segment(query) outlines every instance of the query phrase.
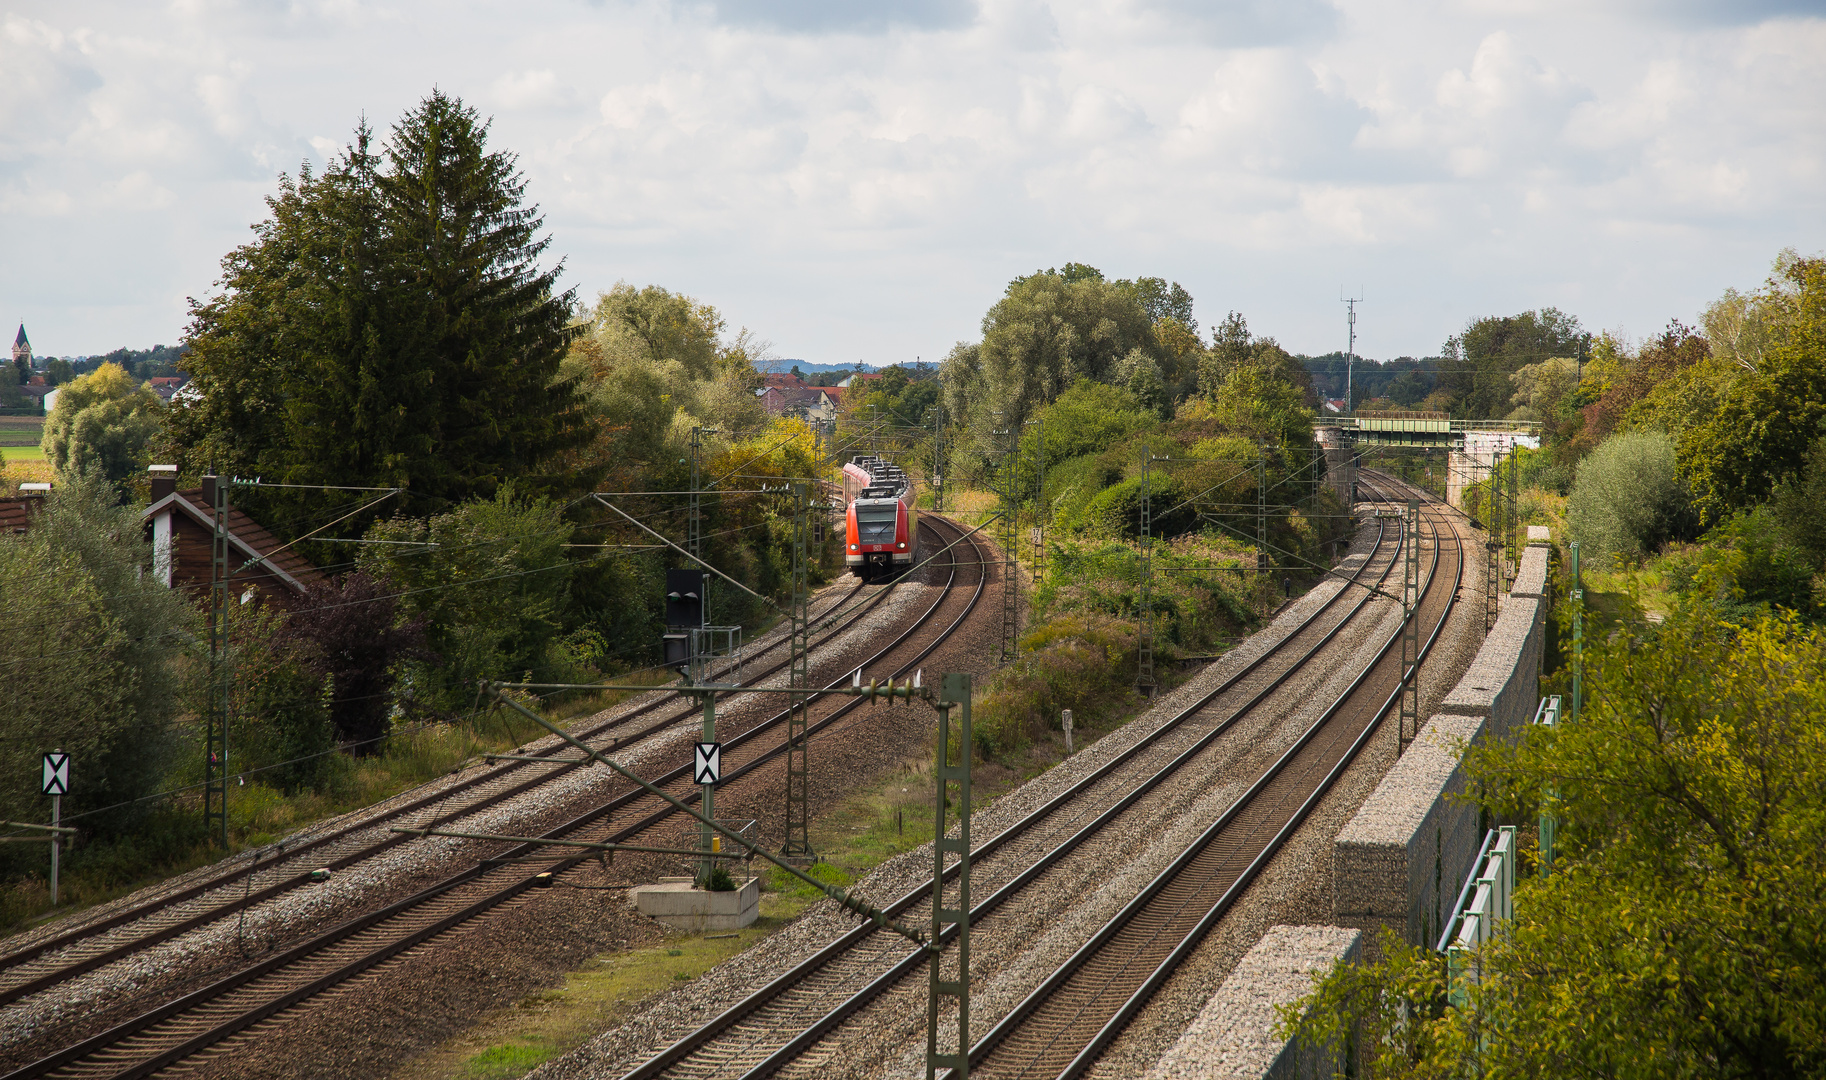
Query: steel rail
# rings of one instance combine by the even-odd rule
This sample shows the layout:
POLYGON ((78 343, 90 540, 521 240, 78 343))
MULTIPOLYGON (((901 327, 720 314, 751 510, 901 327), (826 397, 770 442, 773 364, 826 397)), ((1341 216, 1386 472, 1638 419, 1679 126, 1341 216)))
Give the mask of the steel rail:
MULTIPOLYGON (((5 1080, 44 1076, 87 1058, 95 1057, 161 1023, 202 1008, 269 975, 278 974, 393 918, 442 899, 454 890, 496 872, 521 868, 499 865, 497 859, 537 852, 538 845, 524 843, 405 899, 342 924, 280 954, 6 1074, 5 1080)), ((174 1046, 105 1074, 120 1079, 146 1076, 237 1033, 518 896, 533 885, 537 873, 522 876, 500 888, 385 943, 319 977, 249 1007, 174 1046)), ((647 794, 637 788, 542 835, 541 839, 556 839, 589 826, 647 794)), ((902 676, 949 638, 976 607, 988 577, 981 572, 965 608, 934 640, 896 669, 892 677, 902 676)), ((861 666, 876 664, 923 628, 951 596, 956 579, 956 566, 936 602, 914 623, 861 666)), ((664 806, 611 835, 609 843, 630 839, 677 812, 664 806)), ((724 775, 725 785, 750 774, 786 750, 784 741, 724 775)), ((807 728, 807 736, 830 726, 864 702, 852 698, 807 728)), ((783 711, 725 744, 725 751, 783 723, 788 713, 783 711)), ((556 857, 542 873, 561 874, 592 857, 556 857)), ((690 765, 673 769, 654 782, 659 786, 690 775, 690 765)), ((840 679, 825 689, 841 686, 840 679)))
MULTIPOLYGON (((972 850, 973 861, 991 854, 1078 798, 1189 720, 1250 675, 1308 629, 1349 592, 1348 584, 1317 608, 1275 645, 1142 739, 1040 807, 972 850)), ((623 1080, 653 1080, 875 933, 871 926, 854 929, 627 1074, 623 1080)), ((1368 592, 1306 652, 1252 699, 1124 799, 1032 866, 1021 877, 972 909, 974 922, 1065 855, 1230 728, 1303 665, 1350 622, 1374 594, 1368 592)), ((762 1077, 801 1051, 923 961, 923 954, 909 954, 899 964, 819 1019, 744 1075, 762 1077)), ((895 916, 929 898, 929 887, 907 893, 884 909, 895 916)), ((1370 567, 1380 549, 1385 530, 1379 522, 1377 542, 1351 577, 1359 577, 1370 567)), ((1390 561, 1377 581, 1391 573, 1396 562, 1390 561)))
MULTIPOLYGON (((1373 678, 1401 638, 1399 626, 1355 680, 1266 772, 1141 892, 977 1042, 971 1051, 972 1069, 992 1058, 996 1049, 1067 987, 1071 979, 1130 926, 1147 927, 1142 918, 1152 902, 1183 879, 1236 821, 1252 808, 1276 780, 1289 773, 1289 768, 1373 678)), ((1082 1076, 1228 910, 1284 845, 1370 739, 1399 698, 1406 681, 1397 668, 1394 688, 1369 718, 1362 729, 1271 837, 1170 951, 1139 983, 1061 1071, 1045 1073, 1065 1080, 1082 1076)), ((1454 607, 1463 572, 1463 539, 1454 533, 1457 562, 1452 587, 1445 591, 1446 602, 1416 662, 1416 671, 1437 641, 1454 607)), ((1443 550, 1442 523, 1435 523, 1434 554, 1425 594, 1432 595, 1443 550)), ((1226 859, 1222 854, 1211 874, 1221 874, 1226 859)), ((1188 897, 1176 911, 1183 913, 1193 898, 1188 897)), ((1097 988, 1091 1000, 1096 1001, 1104 988, 1097 988)), ((1153 941, 1167 929, 1155 929, 1153 941)))
MULTIPOLYGON (((313 881, 312 874, 319 869, 342 870, 383 853, 410 838, 385 835, 376 841, 327 861, 314 861, 309 869, 228 898, 206 910, 170 922, 16 984, 0 987, 0 1007, 224 918, 313 881)), ((486 771, 293 845, 282 845, 274 854, 275 862, 298 862, 305 855, 425 808, 439 806, 459 794, 506 779, 515 771, 525 771, 528 779, 454 808, 434 819, 434 824, 445 824, 525 794, 561 776, 564 770, 539 775, 529 767, 566 749, 560 744, 521 761, 486 771)), ((0 965, 13 968, 200 897, 213 890, 232 888, 257 868, 258 854, 248 866, 238 866, 199 882, 109 914, 1 956, 0 965)), ((593 740, 642 716, 680 703, 685 697, 662 684, 653 688, 664 695, 580 733, 579 738, 593 740)), ((609 748, 640 740, 698 714, 698 705, 692 704, 670 716, 614 738, 609 748)), ((822 627, 818 645, 826 644, 872 609, 900 582, 896 580, 854 609, 839 625, 822 627)), ((825 620, 848 604, 865 586, 859 583, 818 616, 825 620)), ((779 661, 759 671, 763 678, 785 668, 787 661, 779 661)), ((763 652, 771 652, 789 642, 770 643, 763 652)))

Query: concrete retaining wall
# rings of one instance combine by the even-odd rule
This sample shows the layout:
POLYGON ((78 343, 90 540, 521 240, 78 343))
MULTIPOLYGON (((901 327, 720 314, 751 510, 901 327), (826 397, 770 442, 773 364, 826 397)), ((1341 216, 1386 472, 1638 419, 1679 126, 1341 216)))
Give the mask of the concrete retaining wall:
POLYGON ((1405 753, 1340 832, 1334 846, 1334 912, 1340 920, 1385 924, 1415 945, 1433 945, 1480 844, 1477 808, 1451 798, 1464 790, 1460 749, 1488 737, 1511 739, 1531 721, 1539 702, 1539 677, 1548 600, 1548 548, 1531 544, 1523 554, 1513 592, 1501 602, 1498 620, 1465 673, 1405 753))
POLYGON ((1148 1072, 1145 1080, 1301 1080, 1335 1074, 1336 1053, 1300 1044, 1290 1045, 1272 1035, 1278 1020, 1277 1006, 1290 1004, 1311 991, 1314 979, 1340 961, 1353 962, 1359 955, 1361 936, 1358 930, 1326 926, 1279 926, 1274 927, 1246 954, 1182 1036, 1148 1072))
POLYGON ((1524 548, 1515 579, 1511 586, 1510 596, 1540 599, 1548 599, 1549 546, 1545 543, 1531 543, 1524 548))
POLYGON ((1464 793, 1461 750, 1483 737, 1486 717, 1435 715, 1422 728, 1419 735, 1337 837, 1334 846, 1334 913, 1340 918, 1375 921, 1392 928, 1412 944, 1435 943, 1459 886, 1480 844, 1477 807, 1448 797, 1464 793))
POLYGON ((1487 717, 1491 735, 1506 738, 1531 719, 1538 704, 1538 680, 1544 634, 1542 600, 1514 595, 1502 603, 1497 621, 1459 683, 1445 697, 1439 711, 1444 714, 1487 717))

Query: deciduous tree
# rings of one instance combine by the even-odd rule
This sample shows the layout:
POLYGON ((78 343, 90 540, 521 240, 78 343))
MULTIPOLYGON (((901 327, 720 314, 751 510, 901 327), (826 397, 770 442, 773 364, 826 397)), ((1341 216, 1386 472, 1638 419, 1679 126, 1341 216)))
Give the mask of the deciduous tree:
POLYGON ((47 459, 59 474, 73 476, 94 469, 118 487, 145 467, 148 445, 158 431, 165 406, 156 394, 132 378, 118 364, 108 363, 64 386, 46 422, 41 444, 47 459))

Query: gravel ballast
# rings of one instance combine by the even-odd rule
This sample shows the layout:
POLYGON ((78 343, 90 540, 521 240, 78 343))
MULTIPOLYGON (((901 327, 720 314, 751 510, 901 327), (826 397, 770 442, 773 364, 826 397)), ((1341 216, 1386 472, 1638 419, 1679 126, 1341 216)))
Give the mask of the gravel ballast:
MULTIPOLYGON (((1133 807, 1124 818, 1056 866, 972 930, 974 1030, 981 1032, 1169 862, 1297 736, 1399 623, 1399 607, 1385 601, 1375 601, 1335 646, 1362 659, 1318 664, 1298 674, 1258 711, 1212 744, 1169 796, 1133 807)), ((615 1077, 744 995, 760 980, 811 954, 854 924, 830 911, 814 911, 811 916, 704 978, 686 992, 668 995, 636 1018, 539 1071, 545 1077, 615 1077)), ((1327 581, 1284 611, 1278 619, 1127 726, 1002 799, 972 822, 979 843, 1039 806, 1206 694, 1250 659, 1279 644, 1289 629, 1344 585, 1327 581)), ((783 1075, 894 1076, 923 1073, 924 980, 907 980, 858 1014, 783 1075)), ((1294 841, 1308 869, 1319 863, 1329 878, 1329 842, 1347 815, 1381 776, 1379 769, 1365 781, 1348 773, 1333 795, 1349 789, 1354 801, 1342 807, 1323 804, 1307 824, 1330 829, 1317 843, 1294 841)), ((861 884, 871 899, 882 900, 927 881, 931 854, 926 848, 892 860, 861 884)), ((1454 657, 1449 641, 1463 626, 1450 626, 1422 677, 1422 698, 1434 704, 1450 678, 1432 675, 1437 658, 1462 664, 1468 650, 1454 657)), ((1221 928, 1208 941, 1226 940, 1233 951, 1217 981, 1267 928, 1264 921, 1246 920, 1243 941, 1221 928)), ((978 899, 1011 874, 991 857, 973 865, 978 899)), ((1215 981, 1205 983, 1179 1024, 1133 1075, 1140 1075, 1204 1004, 1215 981)), ((1320 920, 1329 913, 1329 888, 1313 889, 1302 912, 1320 920)), ((1273 865, 1251 889, 1287 892, 1293 883, 1273 865)), ((1369 545, 1361 542, 1352 561, 1360 561, 1369 545)), ((1232 693, 1246 698, 1250 679, 1232 693)))

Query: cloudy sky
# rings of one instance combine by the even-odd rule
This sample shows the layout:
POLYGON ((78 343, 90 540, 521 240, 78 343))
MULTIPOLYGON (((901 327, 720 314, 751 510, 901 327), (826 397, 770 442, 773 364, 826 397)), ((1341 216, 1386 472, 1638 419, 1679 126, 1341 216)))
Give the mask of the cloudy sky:
POLYGON ((1359 352, 1376 357, 1431 354, 1466 318, 1555 304, 1595 328, 1622 327, 1638 338, 1695 313, 1727 286, 1755 286, 1779 249, 1826 250, 1826 0, 1334 0, 755 0, 751 2, 195 0, 162 3, 8 0, 0 35, 0 321, 25 323, 39 352, 68 356, 179 339, 189 297, 208 294, 223 254, 246 239, 278 174, 334 153, 363 114, 383 128, 436 84, 493 116, 495 145, 516 150, 571 284, 586 298, 622 279, 691 293, 775 343, 778 354, 823 362, 933 360, 976 328, 1011 276, 1072 260, 1118 276, 1159 275, 1185 284, 1207 326, 1233 308, 1293 350, 1318 354, 1344 347, 1343 292, 1362 296, 1359 352))

